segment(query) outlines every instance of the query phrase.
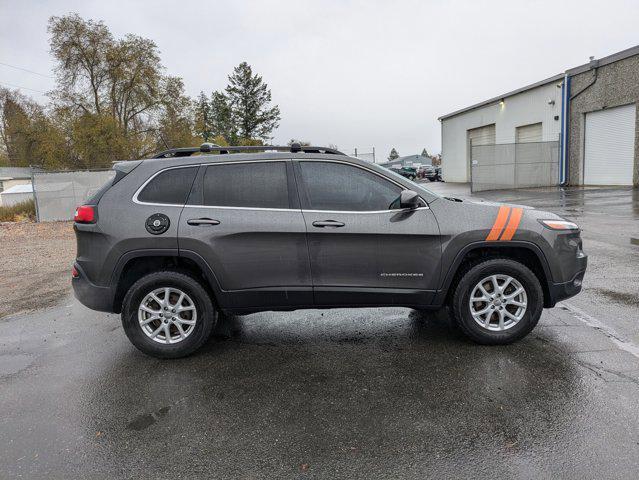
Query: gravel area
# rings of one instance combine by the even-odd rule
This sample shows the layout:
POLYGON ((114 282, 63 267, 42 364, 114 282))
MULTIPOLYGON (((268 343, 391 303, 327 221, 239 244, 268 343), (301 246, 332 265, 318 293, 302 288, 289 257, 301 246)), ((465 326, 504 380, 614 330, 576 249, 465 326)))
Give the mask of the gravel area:
POLYGON ((72 222, 49 222, 43 223, 21 222, 19 223, 0 223, 0 259, 0 290, 3 300, 0 304, 0 318, 53 305, 70 292, 70 272, 76 250, 75 239, 72 222))

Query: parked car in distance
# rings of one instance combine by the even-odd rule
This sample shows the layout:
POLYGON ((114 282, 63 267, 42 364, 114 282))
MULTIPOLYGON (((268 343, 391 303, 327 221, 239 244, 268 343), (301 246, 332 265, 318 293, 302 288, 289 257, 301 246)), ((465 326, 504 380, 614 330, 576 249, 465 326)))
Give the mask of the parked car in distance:
POLYGON ((144 353, 167 359, 191 354, 207 341, 221 313, 251 313, 260 311, 323 308, 403 306, 431 311, 448 306, 454 322, 473 340, 482 344, 507 344, 526 336, 536 325, 543 309, 580 292, 587 263, 578 226, 552 213, 525 207, 442 197, 382 167, 321 147, 219 147, 205 144, 198 148, 172 149, 151 159, 116 163, 114 178, 76 211, 74 224, 78 254, 71 273, 75 296, 90 309, 120 313, 124 331, 133 344, 144 353))
POLYGON ((397 169, 397 173, 411 180, 415 180, 417 177, 417 169, 414 167, 403 166, 398 171, 397 169))

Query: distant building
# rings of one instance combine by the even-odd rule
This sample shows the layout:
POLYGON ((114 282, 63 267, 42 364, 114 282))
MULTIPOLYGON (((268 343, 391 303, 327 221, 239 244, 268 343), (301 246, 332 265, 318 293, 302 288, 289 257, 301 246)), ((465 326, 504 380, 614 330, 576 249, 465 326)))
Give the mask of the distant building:
POLYGON ((639 45, 600 59, 591 58, 588 63, 551 77, 440 117, 442 140, 442 172, 445 182, 471 182, 471 147, 476 146, 541 142, 557 142, 554 155, 556 183, 575 185, 639 185, 639 133, 637 117, 637 103, 639 99, 639 45))
MULTIPOLYGON (((0 167, 0 194, 4 191, 9 189, 15 186, 31 184, 31 168, 11 167, 0 167)), ((2 198, 0 195, 0 205, 2 205, 2 198)))
POLYGON ((0 206, 4 206, 8 207, 34 199, 32 184, 28 183, 29 184, 19 184, 11 186, 0 193, 0 206))

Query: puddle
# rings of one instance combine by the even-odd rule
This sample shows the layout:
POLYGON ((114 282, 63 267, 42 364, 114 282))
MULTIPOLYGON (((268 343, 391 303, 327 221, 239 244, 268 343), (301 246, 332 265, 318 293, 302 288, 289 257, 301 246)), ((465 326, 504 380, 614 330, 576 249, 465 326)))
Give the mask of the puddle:
POLYGON ((639 295, 627 293, 617 292, 612 290, 597 288, 591 289, 600 294, 604 295, 613 301, 622 304, 630 306, 639 306, 639 295))
POLYGON ((140 415, 133 420, 127 424, 127 429, 137 431, 141 431, 146 429, 168 414, 171 408, 170 406, 166 406, 161 408, 155 412, 147 414, 140 415))

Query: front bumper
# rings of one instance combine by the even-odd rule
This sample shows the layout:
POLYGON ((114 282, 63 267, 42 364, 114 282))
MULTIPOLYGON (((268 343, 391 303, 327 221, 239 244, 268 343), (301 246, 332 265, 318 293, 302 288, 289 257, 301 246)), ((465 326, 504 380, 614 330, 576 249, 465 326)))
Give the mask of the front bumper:
POLYGON ((92 283, 87 277, 79 265, 75 262, 75 267, 79 275, 72 278, 72 285, 75 297, 84 305, 90 309, 100 311, 114 313, 114 293, 111 288, 99 286, 92 283))
POLYGON ((577 259, 576 266, 576 272, 568 282, 559 283, 549 282, 549 296, 546 307, 549 308, 554 307, 556 303, 576 295, 581 291, 583 279, 584 278, 587 265, 587 255, 583 254, 577 259))

